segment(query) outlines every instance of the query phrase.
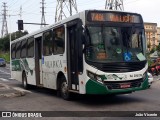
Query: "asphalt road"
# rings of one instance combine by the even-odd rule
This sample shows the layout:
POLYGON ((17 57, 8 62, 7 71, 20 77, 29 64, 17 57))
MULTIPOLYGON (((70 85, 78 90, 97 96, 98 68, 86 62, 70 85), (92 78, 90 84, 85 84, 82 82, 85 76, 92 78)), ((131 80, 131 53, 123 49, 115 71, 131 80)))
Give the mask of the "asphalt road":
MULTIPOLYGON (((16 81, 17 80, 10 79, 9 67, 0 67, 0 83, 5 84, 14 88, 18 88, 25 92, 25 96, 13 97, 0 97, 0 111, 19 111, 17 112, 26 111, 51 111, 46 113, 49 116, 56 116, 54 119, 59 120, 66 119, 70 120, 70 119, 74 120, 78 119, 89 120, 87 119, 98 120, 108 120, 117 119, 116 115, 117 117, 123 110, 124 112, 121 113, 129 116, 130 113, 132 115, 140 112, 143 114, 149 111, 153 111, 153 113, 155 112, 160 116, 160 80, 157 80, 160 76, 154 77, 154 81, 150 89, 142 91, 135 92, 131 94, 127 94, 114 96, 96 96, 74 95, 75 98, 71 101, 66 101, 56 96, 56 92, 52 90, 34 87, 27 91, 23 90, 23 89, 20 82, 16 81), (111 115, 110 116, 106 118, 107 117, 102 116, 107 114, 111 115), (68 111, 66 112, 59 112, 57 113, 53 111, 55 111, 68 111), (88 117, 93 116, 95 117, 90 118, 88 117), (106 114, 102 113, 106 111, 106 114), (99 114, 99 111, 103 111, 101 112, 99 114), (109 111, 114 111, 112 112, 107 112, 109 111), (89 112, 84 112, 84 111, 88 111, 89 112), (128 112, 130 111, 131 113, 128 112), (131 112, 134 111, 133 113, 131 112)), ((159 120, 160 118, 160 117, 136 117, 133 118, 129 117, 129 119, 141 119, 143 120, 152 119, 159 120)), ((128 117, 118 117, 119 120, 121 120, 128 119, 128 117)), ((54 117, 49 117, 45 118, 37 118, 40 119, 53 119, 53 118, 54 117)), ((22 118, 12 118, 16 120, 20 119, 22 118)), ((36 119, 34 118, 24 118, 27 119, 36 119)), ((5 118, 0 118, 0 120, 3 119, 5 118)), ((11 118, 7 118, 10 120, 11 118)), ((41 113, 45 114, 44 112, 41 113)))

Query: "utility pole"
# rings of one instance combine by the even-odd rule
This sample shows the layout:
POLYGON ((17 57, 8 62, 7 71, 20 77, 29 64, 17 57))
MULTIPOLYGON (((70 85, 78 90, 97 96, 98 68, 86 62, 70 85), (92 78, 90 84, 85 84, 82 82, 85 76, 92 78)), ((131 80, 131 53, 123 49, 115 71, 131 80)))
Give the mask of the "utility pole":
POLYGON ((20 11, 19 15, 20 17, 20 21, 22 18, 22 6, 20 6, 20 11))
POLYGON ((42 0, 42 2, 39 2, 42 4, 42 8, 41 6, 42 10, 41 13, 42 11, 41 24, 41 28, 46 26, 45 23, 46 25, 45 18, 44 12, 45 14, 44 9, 45 8, 44 5, 45 4, 44 1, 46 0, 42 0))
POLYGON ((7 7, 5 2, 4 1, 2 7, 5 8, 1 11, 3 12, 2 15, 3 19, 2 17, 2 24, 1 37, 5 37, 3 36, 8 35, 8 31, 7 22, 6 15, 7 17, 7 10, 6 9, 7 7))
POLYGON ((124 10, 123 1, 124 0, 106 0, 105 9, 110 10, 118 10, 123 11, 124 10))
POLYGON ((56 22, 63 19, 64 18, 68 17, 66 16, 71 16, 76 13, 78 13, 77 7, 76 0, 57 0, 57 3, 55 17, 55 22, 56 22))

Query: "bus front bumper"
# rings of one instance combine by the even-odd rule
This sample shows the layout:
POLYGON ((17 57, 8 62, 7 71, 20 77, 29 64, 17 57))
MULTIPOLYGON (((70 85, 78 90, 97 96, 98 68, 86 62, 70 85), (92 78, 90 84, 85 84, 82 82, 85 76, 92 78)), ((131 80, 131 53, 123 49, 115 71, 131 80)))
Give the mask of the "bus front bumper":
POLYGON ((86 94, 105 94, 103 95, 108 94, 121 94, 130 93, 136 91, 144 90, 149 88, 148 77, 141 83, 142 84, 138 87, 125 88, 121 89, 108 89, 108 87, 104 84, 102 84, 96 81, 90 79, 86 84, 86 94))

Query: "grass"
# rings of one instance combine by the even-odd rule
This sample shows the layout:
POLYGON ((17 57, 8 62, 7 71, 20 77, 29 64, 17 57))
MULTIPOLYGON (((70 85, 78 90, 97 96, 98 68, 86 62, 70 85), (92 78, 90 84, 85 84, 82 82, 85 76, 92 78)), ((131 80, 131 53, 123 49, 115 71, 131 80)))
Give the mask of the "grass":
POLYGON ((5 62, 10 62, 10 53, 9 52, 5 52, 4 54, 4 52, 0 52, 0 58, 3 58, 7 61, 5 62))

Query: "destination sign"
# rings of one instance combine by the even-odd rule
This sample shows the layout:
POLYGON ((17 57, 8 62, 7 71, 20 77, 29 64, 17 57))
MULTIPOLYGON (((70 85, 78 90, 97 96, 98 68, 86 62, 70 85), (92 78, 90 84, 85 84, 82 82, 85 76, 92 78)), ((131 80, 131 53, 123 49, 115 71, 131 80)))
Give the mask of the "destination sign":
POLYGON ((126 13, 120 13, 112 12, 114 13, 108 12, 89 12, 87 18, 88 21, 93 22, 106 22, 104 21, 113 22, 119 22, 123 23, 121 22, 128 23, 140 23, 141 21, 141 17, 138 15, 126 13))

